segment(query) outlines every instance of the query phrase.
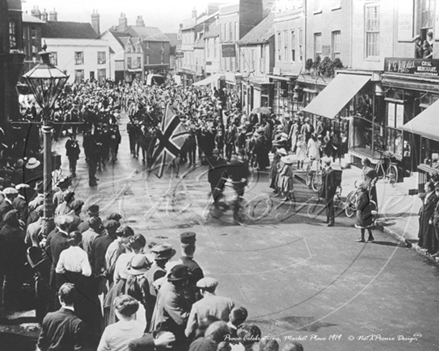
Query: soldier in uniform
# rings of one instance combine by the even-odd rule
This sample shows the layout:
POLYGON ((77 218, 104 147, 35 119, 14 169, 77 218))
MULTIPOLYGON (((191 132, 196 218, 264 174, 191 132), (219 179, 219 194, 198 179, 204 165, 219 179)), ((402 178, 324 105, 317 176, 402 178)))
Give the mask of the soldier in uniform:
POLYGON ((201 297, 196 286, 197 281, 198 281, 204 277, 203 271, 196 261, 194 259, 194 255, 196 248, 195 241, 196 243, 196 233, 192 232, 187 232, 180 234, 181 246, 181 256, 180 260, 182 264, 188 267, 191 274, 189 285, 185 295, 191 304, 200 299, 201 297))
POLYGON ((70 139, 67 140, 65 145, 66 151, 66 156, 68 157, 69 161, 69 167, 71 174, 72 177, 76 177, 76 169, 78 158, 79 160, 80 148, 78 142, 75 138, 74 134, 70 134, 70 139))

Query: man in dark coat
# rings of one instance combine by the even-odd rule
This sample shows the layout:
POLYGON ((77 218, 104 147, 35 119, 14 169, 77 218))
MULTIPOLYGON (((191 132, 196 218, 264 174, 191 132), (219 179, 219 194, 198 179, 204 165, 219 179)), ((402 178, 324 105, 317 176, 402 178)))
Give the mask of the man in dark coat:
POLYGON ((77 351, 81 350, 84 343, 84 324, 74 313, 74 296, 76 292, 74 285, 70 283, 66 283, 61 286, 58 292, 59 301, 62 307, 58 311, 47 314, 43 320, 40 334, 37 345, 41 351, 55 350, 72 351, 77 351))
POLYGON ((236 134, 234 128, 232 124, 229 124, 228 127, 227 132, 226 130, 224 141, 225 139, 225 156, 228 161, 230 161, 233 151, 234 151, 235 135, 236 134))
POLYGON ((161 287, 158 294, 157 300, 153 314, 150 330, 152 332, 156 332, 169 331, 175 335, 176 341, 170 350, 188 350, 189 342, 184 333, 191 307, 185 296, 185 289, 189 283, 190 276, 190 272, 187 266, 183 265, 177 265, 172 268, 167 280, 161 287))
POLYGON ((422 197, 422 206, 419 211, 419 231, 418 235, 419 239, 418 245, 423 249, 426 249, 428 253, 433 254, 438 252, 438 241, 436 240, 435 229, 432 223, 432 219, 438 200, 438 198, 434 191, 435 187, 432 182, 427 182, 425 185, 425 193, 422 197))
POLYGON ((210 183, 212 197, 213 195, 214 204, 217 208, 218 201, 221 197, 223 192, 226 174, 225 176, 225 169, 228 163, 224 159, 219 156, 219 150, 214 148, 213 152, 213 156, 209 160, 208 182, 210 183))
POLYGON ((336 184, 335 175, 331 166, 331 161, 328 157, 324 162, 325 163, 325 167, 322 173, 322 182, 321 197, 325 199, 326 220, 322 222, 327 223, 328 228, 334 226, 335 221, 334 200, 334 196, 336 192, 337 185, 336 184))
POLYGON ((80 148, 78 142, 73 134, 70 134, 70 139, 67 140, 65 145, 66 151, 66 156, 68 157, 69 161, 69 167, 72 177, 76 177, 76 169, 78 158, 79 160, 80 148))

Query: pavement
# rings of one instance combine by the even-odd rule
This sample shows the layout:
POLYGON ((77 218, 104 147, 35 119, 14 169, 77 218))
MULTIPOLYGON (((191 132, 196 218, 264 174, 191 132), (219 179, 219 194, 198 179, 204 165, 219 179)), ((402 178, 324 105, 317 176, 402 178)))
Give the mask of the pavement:
MULTIPOLYGON (((422 204, 418 195, 408 195, 410 189, 415 187, 414 181, 410 180, 392 185, 384 179, 378 181, 376 185, 378 200, 379 215, 376 221, 376 228, 398 240, 400 245, 412 248, 421 254, 438 263, 438 258, 435 258, 428 254, 417 245, 418 241, 419 219, 418 212, 422 204)), ((355 190, 355 182, 362 179, 362 170, 354 166, 343 169, 341 186, 342 188, 342 197, 345 198, 350 191, 355 190)), ((305 184, 306 172, 301 171, 297 171, 294 176, 305 184)), ((331 165, 335 169, 342 169, 338 162, 331 165)))
MULTIPOLYGON (((323 204, 318 201, 315 193, 298 180, 294 182, 296 203, 285 202, 274 196, 268 186, 268 172, 253 172, 245 196, 248 207, 254 209, 252 218, 246 225, 234 225, 230 212, 213 215, 204 165, 191 168, 181 164, 178 177, 171 167, 160 180, 147 172, 141 160, 130 156, 124 118, 121 122, 122 142, 116 163, 110 164, 98 174, 98 187, 89 188, 86 164, 81 153, 74 186, 77 198, 84 200, 86 204, 99 203, 102 217, 114 211, 122 213, 124 222, 146 237, 148 243, 170 242, 175 248, 179 248, 179 234, 185 231, 197 232, 197 247, 195 258, 206 274, 219 280, 217 294, 232 298, 236 305, 246 307, 249 312, 248 322, 255 323, 261 328, 263 336, 276 339, 282 348, 288 341, 299 340, 306 350, 368 351, 373 350, 389 351, 438 350, 439 341, 438 326, 438 265, 405 246, 393 237, 381 231, 374 231, 375 241, 371 243, 358 243, 359 231, 354 228, 354 220, 341 213, 336 220, 336 226, 330 228, 323 224, 323 204)), ((23 338, 22 344, 30 345, 39 331, 10 317, 7 324, 0 326, 0 351, 16 351, 17 334, 23 338)), ((353 181, 348 176, 351 171, 357 180, 360 176, 360 170, 351 169, 344 172, 342 188, 345 195, 353 188, 353 181)), ((63 173, 68 174, 64 148, 65 138, 52 145, 63 155, 62 164, 63 173)), ((393 203, 387 205, 388 223, 393 223, 391 215, 400 209, 393 203)), ((227 199, 230 194, 229 188, 226 192, 227 199)))

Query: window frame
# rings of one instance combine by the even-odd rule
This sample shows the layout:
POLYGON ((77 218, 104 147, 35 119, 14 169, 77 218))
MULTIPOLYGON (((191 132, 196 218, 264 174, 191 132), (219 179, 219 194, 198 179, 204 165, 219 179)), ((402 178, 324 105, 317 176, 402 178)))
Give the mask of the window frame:
POLYGON ((364 31, 365 35, 364 40, 364 57, 367 59, 376 59, 380 58, 380 3, 373 3, 365 4, 364 11, 364 31), (377 9, 377 15, 374 19, 371 15, 374 11, 374 9, 377 9), (377 28, 374 28, 372 21, 377 22, 377 28), (369 39, 377 38, 375 42, 369 39), (374 51, 374 46, 377 48, 374 51))
POLYGON ((74 52, 74 55, 75 65, 84 65, 85 60, 84 57, 84 52, 82 51, 78 52, 74 52), (79 60, 80 59, 82 60, 79 60))
POLYGON ((315 60, 317 56, 317 55, 322 56, 322 33, 320 32, 316 32, 318 33, 314 33, 314 44, 313 42, 314 50, 314 56, 313 60, 315 60), (319 41, 320 47, 318 52, 317 48, 317 38, 319 38, 319 41))
POLYGON ((296 62, 296 34, 295 30, 291 30, 290 33, 290 38, 291 48, 290 46, 291 60, 292 62, 296 62))
POLYGON ((98 51, 97 54, 97 61, 98 65, 101 65, 106 64, 106 52, 104 51, 98 51), (99 56, 102 56, 103 53, 103 59, 102 61, 102 57, 99 56))
POLYGON ((281 62, 281 32, 277 32, 277 50, 278 54, 277 57, 278 55, 277 59, 278 57, 278 62, 281 62))
POLYGON ((341 31, 339 30, 335 31, 332 31, 332 50, 331 55, 333 61, 336 58, 340 58, 341 52, 341 31), (336 42, 338 47, 338 50, 335 50, 336 46, 336 42), (338 41, 335 40, 337 37, 338 41), (335 55, 337 54, 338 56, 335 55))

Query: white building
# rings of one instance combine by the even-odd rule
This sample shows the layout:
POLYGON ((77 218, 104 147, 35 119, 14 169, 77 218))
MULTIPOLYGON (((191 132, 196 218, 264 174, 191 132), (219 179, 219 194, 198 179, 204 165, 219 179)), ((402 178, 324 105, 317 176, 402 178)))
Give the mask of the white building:
POLYGON ((98 35, 89 23, 48 21, 42 31, 42 43, 47 45, 49 52, 52 52, 52 60, 53 64, 70 76, 68 82, 70 83, 92 79, 102 81, 111 77, 110 52, 110 48, 109 44, 106 40, 98 39, 98 35))

